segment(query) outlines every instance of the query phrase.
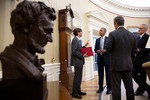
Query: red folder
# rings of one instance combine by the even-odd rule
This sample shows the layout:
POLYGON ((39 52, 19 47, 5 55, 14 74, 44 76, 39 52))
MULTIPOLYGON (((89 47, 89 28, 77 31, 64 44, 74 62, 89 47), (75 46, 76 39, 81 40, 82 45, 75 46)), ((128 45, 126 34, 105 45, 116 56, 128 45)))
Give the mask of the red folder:
POLYGON ((82 54, 88 53, 86 54, 89 56, 93 56, 94 55, 92 49, 92 47, 84 47, 86 48, 81 48, 81 50, 80 50, 82 54))

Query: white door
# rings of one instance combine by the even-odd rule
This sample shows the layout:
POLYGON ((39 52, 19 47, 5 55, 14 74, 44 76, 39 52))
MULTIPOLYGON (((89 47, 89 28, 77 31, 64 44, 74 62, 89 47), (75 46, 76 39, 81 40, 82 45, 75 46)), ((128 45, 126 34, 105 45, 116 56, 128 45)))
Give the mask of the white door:
MULTIPOLYGON (((93 67, 94 75, 98 75, 98 70, 97 59, 97 55, 96 52, 93 58, 93 65, 94 69, 93 67)), ((95 44, 96 40, 98 37, 99 36, 93 35, 93 42, 94 46, 93 44, 94 47, 92 48, 95 48, 95 44)), ((94 50, 93 49, 93 51, 94 51, 94 50)))

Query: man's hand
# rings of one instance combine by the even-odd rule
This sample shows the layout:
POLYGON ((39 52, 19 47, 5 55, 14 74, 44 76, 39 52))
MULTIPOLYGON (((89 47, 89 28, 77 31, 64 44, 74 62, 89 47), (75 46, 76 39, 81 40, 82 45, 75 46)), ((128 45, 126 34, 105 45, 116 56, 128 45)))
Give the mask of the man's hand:
POLYGON ((104 49, 102 50, 98 50, 95 52, 100 53, 105 53, 107 51, 104 49))
POLYGON ((137 48, 137 52, 140 52, 140 50, 141 49, 137 48))
POLYGON ((98 53, 102 53, 102 51, 100 50, 95 51, 98 53))
POLYGON ((104 49, 100 51, 103 53, 105 53, 107 51, 104 49))
POLYGON ((88 57, 88 54, 87 56, 88 52, 87 52, 82 56, 84 57, 88 57))
POLYGON ((89 45, 89 39, 84 46, 87 47, 85 46, 89 45))

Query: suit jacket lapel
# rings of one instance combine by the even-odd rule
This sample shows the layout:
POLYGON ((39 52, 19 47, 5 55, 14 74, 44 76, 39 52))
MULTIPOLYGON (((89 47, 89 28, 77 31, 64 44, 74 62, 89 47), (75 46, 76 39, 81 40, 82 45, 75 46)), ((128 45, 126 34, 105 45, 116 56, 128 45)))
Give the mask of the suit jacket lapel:
POLYGON ((138 44, 138 48, 140 48, 144 46, 145 48, 144 43, 145 45, 145 40, 147 35, 145 33, 140 40, 138 44))
POLYGON ((97 42, 99 43, 97 43, 98 47, 99 50, 100 48, 100 39, 99 37, 97 42))
POLYGON ((104 50, 106 47, 107 37, 105 37, 104 44, 104 50))

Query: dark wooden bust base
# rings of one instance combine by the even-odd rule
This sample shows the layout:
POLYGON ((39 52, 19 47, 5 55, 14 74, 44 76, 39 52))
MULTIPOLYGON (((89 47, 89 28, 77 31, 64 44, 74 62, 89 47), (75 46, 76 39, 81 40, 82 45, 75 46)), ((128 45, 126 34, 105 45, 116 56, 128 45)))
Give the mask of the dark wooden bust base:
POLYGON ((41 80, 25 79, 22 79, 18 80, 1 80, 0 83, 0 96, 2 100, 47 100, 48 90, 47 91, 47 87, 46 83, 47 84, 46 80, 41 80))

